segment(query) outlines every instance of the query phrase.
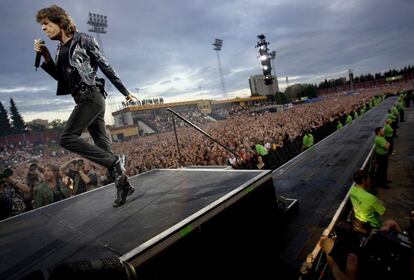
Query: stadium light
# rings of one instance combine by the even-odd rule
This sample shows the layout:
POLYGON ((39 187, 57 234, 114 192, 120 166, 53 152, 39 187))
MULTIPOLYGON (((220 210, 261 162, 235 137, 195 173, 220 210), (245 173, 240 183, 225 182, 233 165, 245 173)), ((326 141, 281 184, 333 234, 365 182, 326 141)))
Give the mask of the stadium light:
POLYGON ((98 33, 106 33, 105 27, 106 29, 107 25, 107 16, 93 13, 89 13, 89 20, 88 20, 87 24, 91 26, 90 30, 89 28, 89 32, 98 33))
POLYGON ((223 40, 221 39, 215 39, 215 41, 212 45, 215 47, 212 49, 216 51, 218 64, 219 69, 219 73, 221 81, 222 91, 223 89, 223 94, 226 95, 226 92, 224 80, 221 63, 219 54, 219 50, 220 52, 223 45, 223 40))
POLYGON ((272 65, 274 73, 274 75, 276 78, 277 80, 275 66, 275 61, 274 63, 276 56, 276 51, 274 50, 272 50, 270 54, 271 55, 270 58, 272 61, 272 65))
POLYGON ((256 45, 255 48, 259 48, 259 58, 261 62, 263 70, 264 80, 266 85, 269 85, 273 83, 273 79, 271 71, 272 70, 271 61, 272 55, 269 51, 268 47, 269 43, 264 39, 266 39, 265 35, 261 34, 257 36, 259 40, 256 45))

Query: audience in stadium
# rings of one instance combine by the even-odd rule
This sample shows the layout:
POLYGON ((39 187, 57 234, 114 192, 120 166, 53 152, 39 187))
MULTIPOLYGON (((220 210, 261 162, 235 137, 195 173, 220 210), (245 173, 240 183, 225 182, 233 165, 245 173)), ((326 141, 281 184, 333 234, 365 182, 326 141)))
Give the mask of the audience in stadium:
MULTIPOLYGON (((233 106, 220 110, 228 110, 227 118, 219 121, 201 121, 206 118, 203 114, 193 112, 181 113, 193 121, 209 134, 235 153, 231 153, 193 129, 189 127, 182 127, 184 123, 178 122, 178 139, 180 148, 181 160, 178 154, 174 135, 172 131, 141 137, 134 138, 126 141, 113 143, 114 152, 128 155, 127 172, 131 176, 156 168, 176 168, 181 166, 198 165, 230 165, 235 168, 252 169, 274 169, 301 152, 302 146, 302 138, 305 131, 311 132, 316 143, 331 133, 335 131, 338 122, 344 123, 347 115, 356 113, 360 115, 366 110, 383 100, 373 91, 363 91, 353 94, 341 93, 325 96, 318 102, 303 104, 298 104, 289 109, 282 112, 271 112, 259 109, 269 106, 268 102, 251 106, 233 106)), ((22 181, 27 181, 30 191, 25 200, 30 210, 32 206, 29 202, 33 196, 34 191, 45 178, 42 178, 43 168, 47 162, 61 168, 61 181, 70 191, 74 195, 106 184, 108 181, 105 169, 92 163, 87 162, 81 169, 73 165, 75 156, 54 144, 49 145, 33 144, 25 145, 8 145, 2 155, 2 159, 8 165, 13 166, 14 176, 22 181), (72 168, 62 165, 72 162, 72 168), (37 160, 36 164, 32 166, 33 160, 37 160), (81 172, 88 176, 82 176, 81 172), (68 169, 73 169, 70 173, 68 169)), ((171 123, 167 116, 159 116, 155 119, 160 123, 160 129, 169 130, 168 125, 163 122, 171 123)))

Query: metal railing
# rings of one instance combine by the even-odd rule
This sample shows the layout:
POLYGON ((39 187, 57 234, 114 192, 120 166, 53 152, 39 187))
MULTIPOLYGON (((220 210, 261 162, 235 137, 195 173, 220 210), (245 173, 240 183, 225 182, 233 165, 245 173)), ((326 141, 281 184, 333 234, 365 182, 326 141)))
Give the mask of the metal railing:
POLYGON ((183 164, 180 147, 178 137, 176 124, 174 116, 175 117, 177 117, 183 121, 208 138, 229 152, 237 157, 240 157, 237 153, 215 139, 209 134, 188 120, 170 108, 167 108, 168 111, 173 114, 173 118, 172 119, 174 132, 177 144, 177 149, 179 157, 179 163, 182 167, 184 165, 183 164))
MULTIPOLYGON (((325 271, 327 268, 327 263, 324 259, 324 253, 318 242, 310 254, 308 254, 306 261, 302 265, 300 272, 301 275, 300 279, 308 279, 306 275, 314 275, 319 272, 320 275, 324 275, 325 271), (323 265, 322 270, 320 267, 323 265)), ((349 196, 351 187, 356 183, 353 183, 349 189, 345 197, 341 203, 339 207, 335 213, 328 227, 324 230, 320 239, 330 236, 333 231, 338 223, 350 207, 350 201, 349 196)), ((361 168, 361 169, 370 171, 373 167, 374 157, 374 149, 375 145, 373 145, 370 151, 361 168)))

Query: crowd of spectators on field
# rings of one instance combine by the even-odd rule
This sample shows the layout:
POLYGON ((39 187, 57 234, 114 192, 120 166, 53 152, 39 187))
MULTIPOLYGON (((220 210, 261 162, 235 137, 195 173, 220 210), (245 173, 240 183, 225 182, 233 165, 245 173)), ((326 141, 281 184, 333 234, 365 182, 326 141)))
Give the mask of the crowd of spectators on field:
MULTIPOLYGON (((345 125, 346 117, 354 118, 376 105, 382 100, 375 92, 367 91, 350 94, 336 94, 325 98, 318 102, 305 104, 297 104, 291 109, 281 112, 257 111, 258 106, 250 107, 234 106, 228 110, 232 113, 225 120, 201 123, 195 120, 204 116, 200 113, 189 112, 183 116, 197 124, 214 138, 234 152, 232 153, 224 149, 192 128, 179 125, 178 134, 180 151, 179 153, 173 131, 142 137, 138 137, 127 141, 113 143, 113 152, 128 155, 127 174, 131 176, 156 168, 176 168, 181 166, 202 165, 229 165, 237 169, 272 169, 276 168, 303 150, 302 137, 311 131, 316 143, 334 131, 339 121, 345 125)), ((13 171, 13 183, 20 182, 30 187, 30 193, 24 199, 27 204, 26 210, 42 206, 45 202, 36 201, 34 191, 48 177, 47 172, 52 173, 55 179, 60 182, 58 188, 65 191, 54 194, 48 194, 46 201, 78 194, 108 184, 107 170, 84 159, 80 159, 56 145, 34 145, 25 143, 21 145, 7 145, 1 155, 1 159, 5 166, 10 166, 13 171)), ((164 123, 164 119, 158 118, 159 123, 164 123)))

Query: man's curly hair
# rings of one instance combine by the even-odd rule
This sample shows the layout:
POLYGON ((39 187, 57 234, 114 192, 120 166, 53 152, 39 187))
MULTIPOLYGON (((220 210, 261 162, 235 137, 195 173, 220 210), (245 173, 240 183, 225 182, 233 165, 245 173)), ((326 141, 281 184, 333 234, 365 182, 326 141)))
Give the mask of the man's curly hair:
POLYGON ((40 23, 46 18, 50 20, 52 22, 58 25, 69 35, 73 35, 77 29, 73 20, 65 10, 60 7, 56 5, 55 5, 50 6, 50 7, 39 10, 36 16, 36 19, 38 23, 40 23))

